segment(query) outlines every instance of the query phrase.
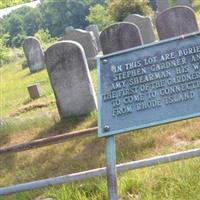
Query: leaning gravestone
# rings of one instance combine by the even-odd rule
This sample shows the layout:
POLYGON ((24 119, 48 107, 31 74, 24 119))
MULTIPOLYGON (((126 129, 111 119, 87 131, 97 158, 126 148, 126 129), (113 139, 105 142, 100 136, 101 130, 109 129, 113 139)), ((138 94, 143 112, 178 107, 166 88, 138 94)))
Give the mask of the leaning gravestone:
POLYGON ((116 23, 109 26, 101 32, 100 36, 100 40, 103 53, 103 54, 107 54, 118 51, 130 48, 137 46, 144 44, 143 43, 141 35, 139 28, 135 25, 131 23, 123 22, 118 22, 120 23, 116 23))
POLYGON ((27 60, 27 63, 29 67, 31 73, 34 72, 36 72, 44 68, 44 54, 40 44, 38 40, 34 37, 28 37, 24 40, 23 47, 24 53, 27 60))
POLYGON ((95 94, 92 83, 87 63, 84 51, 81 45, 76 42, 72 41, 61 41, 49 47, 45 53, 45 59, 50 80, 56 99, 57 106, 60 114, 61 118, 72 116, 79 116, 87 113, 96 109, 96 103, 95 94))
POLYGON ((168 0, 156 0, 157 8, 157 12, 159 13, 169 8, 169 4, 168 0))
POLYGON ((198 27, 197 22, 194 11, 190 7, 182 6, 175 6, 177 7, 173 7, 166 10, 159 15, 158 16, 156 20, 156 25, 158 33, 160 40, 161 40, 177 36, 189 33, 195 32, 199 30, 198 27))
POLYGON ((86 27, 86 30, 89 31, 93 32, 94 36, 95 37, 97 46, 99 51, 101 51, 101 47, 99 39, 99 30, 97 25, 90 25, 86 27))
POLYGON ((124 22, 128 22, 133 23, 137 25, 141 32, 142 37, 144 44, 150 43, 155 41, 155 36, 153 31, 153 27, 150 17, 138 15, 139 14, 131 14, 127 16, 124 20, 124 22))
POLYGON ((74 29, 69 32, 65 33, 64 40, 70 40, 75 41, 79 43, 83 46, 87 59, 90 68, 91 68, 95 67, 96 63, 96 59, 97 51, 96 42, 94 37, 91 32, 86 31, 79 29, 74 29))

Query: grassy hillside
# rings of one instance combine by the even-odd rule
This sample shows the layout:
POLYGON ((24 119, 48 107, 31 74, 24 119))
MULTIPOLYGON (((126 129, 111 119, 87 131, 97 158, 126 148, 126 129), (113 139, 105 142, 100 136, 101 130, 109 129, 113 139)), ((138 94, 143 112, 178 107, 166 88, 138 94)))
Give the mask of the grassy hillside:
MULTIPOLYGON (((21 69, 22 59, 13 63, 0 68, 1 80, 0 88, 1 94, 0 104, 1 116, 3 119, 3 126, 1 126, 0 142, 0 146, 7 146, 29 141, 40 138, 80 129, 96 126, 96 113, 94 112, 80 118, 70 118, 60 122, 53 93, 48 78, 46 70, 34 74, 30 74, 28 69, 21 69), (43 96, 37 100, 30 100, 27 90, 27 86, 36 82, 41 82, 43 96)), ((19 183, 71 173, 95 168, 105 166, 105 140, 93 136, 91 137, 78 139, 58 145, 54 145, 24 152, 0 156, 0 186, 4 186, 19 183)), ((200 199, 199 186, 200 188, 200 158, 184 161, 123 173, 119 175, 119 188, 122 199, 143 199, 147 200, 162 199, 174 199, 187 200, 200 199)), ((133 132, 133 133, 117 136, 117 163, 146 158, 152 156, 194 148, 200 146, 199 118, 188 120, 171 124, 133 132)), ((60 200, 87 200, 85 199, 98 200, 107 199, 107 195, 106 178, 98 178, 87 181, 76 182, 72 184, 31 191, 7 196, 5 200, 27 200, 42 195, 54 198, 60 200)), ((96 89, 96 69, 90 72, 96 89)), ((0 197, 0 200, 4 200, 5 197, 0 197)))

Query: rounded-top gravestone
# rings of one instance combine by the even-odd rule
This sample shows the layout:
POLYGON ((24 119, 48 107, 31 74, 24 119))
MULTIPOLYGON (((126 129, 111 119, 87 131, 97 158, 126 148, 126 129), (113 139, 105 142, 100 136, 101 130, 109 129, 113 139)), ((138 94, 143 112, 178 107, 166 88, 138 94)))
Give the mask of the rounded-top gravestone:
POLYGON ((24 41, 23 45, 23 49, 27 62, 28 65, 31 73, 36 72, 44 68, 45 67, 44 60, 44 54, 39 41, 34 37, 27 37, 24 41))
POLYGON ((156 22, 157 31, 160 39, 161 40, 190 33, 198 31, 198 26, 195 14, 192 8, 185 6, 175 6, 164 11, 157 17, 156 22))
POLYGON ((131 14, 127 16, 124 20, 124 22, 128 22, 133 23, 137 25, 141 32, 142 37, 144 44, 150 43, 155 41, 155 36, 153 31, 153 27, 150 17, 144 16, 137 14, 131 14))
POLYGON ((142 37, 139 29, 135 24, 126 22, 118 22, 120 23, 116 23, 109 26, 101 32, 100 37, 100 41, 103 53, 104 54, 112 53, 118 51, 134 47, 138 46, 143 44, 142 37))
POLYGON ((82 47, 79 43, 72 41, 61 41, 49 47, 45 53, 45 59, 50 80, 56 99, 57 106, 60 114, 61 118, 72 116, 79 116, 87 113, 96 109, 96 98, 90 75, 84 51, 82 47))
POLYGON ((63 40, 70 40, 75 41, 81 44, 82 45, 86 55, 88 63, 90 68, 93 68, 96 63, 96 56, 98 51, 96 46, 96 42, 94 37, 91 32, 86 31, 79 29, 75 29, 70 31, 66 33, 65 34, 63 40))

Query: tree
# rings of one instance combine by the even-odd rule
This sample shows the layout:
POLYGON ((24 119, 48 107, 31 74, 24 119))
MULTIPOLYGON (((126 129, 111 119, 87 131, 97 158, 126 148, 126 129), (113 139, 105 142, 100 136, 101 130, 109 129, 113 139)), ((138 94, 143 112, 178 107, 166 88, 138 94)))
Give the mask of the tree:
POLYGON ((128 16, 128 14, 133 14, 148 15, 151 13, 151 9, 148 5, 148 4, 147 0, 110 0, 108 3, 108 7, 109 13, 111 17, 112 20, 117 22, 118 21, 123 21, 126 16, 128 16))
POLYGON ((60 36, 63 34, 65 27, 69 26, 73 26, 78 28, 82 28, 86 26, 88 24, 85 20, 85 16, 87 16, 89 12, 89 9, 91 2, 90 0, 64 0, 60 1, 54 0, 44 0, 40 6, 43 22, 43 29, 48 29, 51 35, 54 36, 60 36))
POLYGON ((23 28, 26 33, 28 36, 32 36, 40 29, 41 25, 42 17, 41 19, 41 14, 38 8, 33 8, 29 11, 31 12, 27 12, 24 17, 23 24, 23 28))
POLYGON ((11 37, 14 36, 15 36, 20 33, 23 33, 23 20, 21 16, 16 14, 14 15, 13 15, 9 18, 8 22, 8 26, 7 29, 11 37))
POLYGON ((88 16, 86 16, 86 20, 91 24, 96 24, 100 30, 102 30, 108 25, 111 23, 111 20, 107 11, 105 7, 105 6, 98 4, 95 5, 91 7, 90 6, 89 12, 90 12, 88 16))

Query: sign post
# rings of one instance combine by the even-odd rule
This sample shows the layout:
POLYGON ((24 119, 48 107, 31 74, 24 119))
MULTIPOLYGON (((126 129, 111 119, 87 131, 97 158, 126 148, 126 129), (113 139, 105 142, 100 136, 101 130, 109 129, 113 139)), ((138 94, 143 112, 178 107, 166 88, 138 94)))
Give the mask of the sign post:
POLYGON ((107 175, 110 200, 118 200, 117 187, 116 158, 115 143, 114 135, 121 133, 149 127, 200 116, 200 32, 174 38, 167 40, 117 52, 103 56, 98 58, 98 84, 99 88, 98 103, 98 137, 106 137, 107 175))
POLYGON ((107 168, 107 181, 109 193, 109 199, 112 200, 118 200, 117 183, 117 179, 116 162, 116 153, 115 136, 110 136, 106 138, 106 150, 107 168))

